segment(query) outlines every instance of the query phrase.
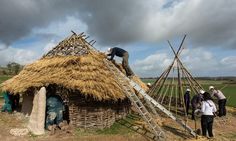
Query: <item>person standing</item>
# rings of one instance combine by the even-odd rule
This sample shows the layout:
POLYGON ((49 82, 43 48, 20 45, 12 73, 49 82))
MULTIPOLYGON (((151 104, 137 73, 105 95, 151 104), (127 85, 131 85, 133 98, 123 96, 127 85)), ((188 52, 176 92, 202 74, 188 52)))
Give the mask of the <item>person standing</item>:
POLYGON ((60 123, 63 122, 63 113, 64 107, 62 99, 58 96, 56 95, 52 95, 54 96, 49 96, 46 101, 46 111, 47 117, 46 115, 46 120, 45 124, 46 128, 47 129, 51 131, 54 131, 54 129, 57 125, 58 127, 60 123))
POLYGON ((207 131, 209 136, 209 137, 213 137, 213 132, 212 130, 215 112, 217 111, 216 108, 216 107, 211 96, 208 92, 205 92, 203 95, 203 100, 201 106, 201 110, 202 114, 201 119, 202 135, 205 136, 207 136, 207 131))
POLYGON ((12 102, 11 95, 9 91, 5 91, 4 93, 3 91, 3 95, 4 101, 5 101, 3 106, 2 107, 1 111, 4 112, 12 113, 12 102))
POLYGON ((202 90, 200 90, 198 94, 194 95, 191 100, 192 112, 192 120, 195 120, 195 110, 196 110, 200 107, 202 99, 202 94, 206 92, 202 90))
POLYGON ((188 110, 189 112, 190 102, 190 94, 191 90, 190 89, 186 89, 186 91, 184 95, 184 100, 187 116, 189 113, 188 110))
POLYGON ((112 56, 107 60, 113 60, 113 59, 115 55, 119 57, 122 57, 123 58, 122 63, 123 68, 125 69, 127 77, 128 76, 133 76, 134 74, 129 65, 128 60, 129 56, 128 52, 123 49, 116 47, 112 47, 114 48, 108 48, 107 55, 108 56, 112 56))
POLYGON ((209 89, 210 90, 212 94, 211 93, 212 98, 213 96, 217 98, 218 102, 219 109, 219 113, 218 115, 219 117, 226 116, 226 109, 225 105, 226 107, 226 102, 227 102, 226 98, 223 93, 219 90, 215 89, 214 86, 210 86, 209 89))

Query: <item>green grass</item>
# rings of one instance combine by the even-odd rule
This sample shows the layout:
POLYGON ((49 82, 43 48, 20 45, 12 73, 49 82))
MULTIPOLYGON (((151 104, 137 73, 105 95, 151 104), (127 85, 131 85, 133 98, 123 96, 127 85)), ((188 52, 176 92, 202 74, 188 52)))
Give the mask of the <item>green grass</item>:
MULTIPOLYGON (((228 102, 227 100, 227 105, 229 106, 236 107, 236 101, 235 103, 236 95, 236 84, 228 84, 226 83, 230 81, 222 80, 215 80, 217 81, 211 80, 197 80, 203 87, 207 92, 210 85, 212 85, 216 88, 219 89, 224 88, 221 90, 227 98, 228 102)), ((153 83, 156 81, 153 79, 141 79, 146 83, 153 83)), ((170 80, 166 80, 166 83, 170 83, 172 81, 170 80)), ((173 94, 175 93, 173 90, 173 94)), ((177 83, 176 80, 175 83, 177 83)))
MULTIPOLYGON (((118 122, 115 122, 110 128, 100 129, 85 129, 77 128, 76 131, 76 135, 80 136, 97 135, 116 135, 118 134, 123 135, 127 135, 132 134, 135 132, 130 129, 126 127, 118 122)), ((124 120, 129 122, 130 123, 134 123, 135 119, 128 118, 133 115, 131 114, 127 116, 124 120)))
POLYGON ((6 75, 2 75, 1 77, 0 75, 0 83, 1 83, 7 80, 13 76, 6 75))
POLYGON ((106 128, 102 130, 97 130, 96 133, 99 134, 107 135, 107 134, 111 135, 112 134, 123 134, 121 135, 133 133, 133 131, 122 125, 116 122, 109 128, 106 128))

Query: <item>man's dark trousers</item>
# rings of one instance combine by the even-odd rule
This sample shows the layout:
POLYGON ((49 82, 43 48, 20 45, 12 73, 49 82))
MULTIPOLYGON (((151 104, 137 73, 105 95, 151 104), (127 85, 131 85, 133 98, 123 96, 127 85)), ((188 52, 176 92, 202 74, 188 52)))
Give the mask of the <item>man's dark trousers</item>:
POLYGON ((203 115, 201 116, 201 120, 202 134, 204 136, 206 136, 207 132, 208 132, 209 137, 213 137, 212 127, 213 125, 214 116, 208 115, 203 115))
POLYGON ((218 100, 219 110, 219 117, 224 116, 226 116, 226 107, 225 109, 226 103, 226 99, 220 99, 222 100, 218 100))

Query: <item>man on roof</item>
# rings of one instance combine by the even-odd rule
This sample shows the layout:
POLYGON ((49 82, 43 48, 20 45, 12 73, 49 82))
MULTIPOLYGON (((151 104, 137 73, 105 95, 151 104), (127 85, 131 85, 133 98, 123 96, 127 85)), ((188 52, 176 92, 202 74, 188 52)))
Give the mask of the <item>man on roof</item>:
POLYGON ((215 89, 214 86, 210 86, 209 89, 211 93, 212 98, 213 96, 217 98, 218 102, 219 109, 219 113, 218 115, 219 117, 226 116, 226 107, 225 109, 226 103, 226 98, 223 93, 219 90, 215 89))
POLYGON ((122 57, 123 58, 122 65, 126 72, 126 75, 129 76, 133 76, 134 74, 129 65, 128 60, 129 56, 128 52, 123 49, 116 47, 112 47, 114 48, 108 48, 107 53, 106 52, 107 56, 112 56, 107 60, 113 60, 114 56, 122 57))

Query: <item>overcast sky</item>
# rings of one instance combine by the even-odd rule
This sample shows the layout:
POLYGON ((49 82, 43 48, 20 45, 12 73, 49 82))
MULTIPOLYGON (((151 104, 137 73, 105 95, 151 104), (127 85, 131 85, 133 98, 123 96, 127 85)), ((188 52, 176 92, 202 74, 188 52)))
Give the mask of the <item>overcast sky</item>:
POLYGON ((71 29, 77 32, 85 32, 98 42, 94 46, 103 51, 112 46, 118 46, 127 50, 130 54, 130 63, 136 74, 143 76, 158 76, 171 62, 174 56, 166 41, 170 40, 177 49, 184 35, 187 34, 186 42, 184 44, 184 49, 181 54, 181 58, 186 67, 196 76, 236 76, 236 13, 236 0, 147 0, 81 0, 0 0, 0 65, 5 65, 9 62, 14 61, 23 64, 27 64, 36 60, 70 34, 71 29))

